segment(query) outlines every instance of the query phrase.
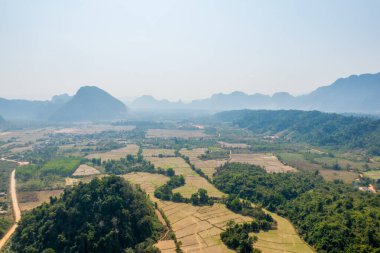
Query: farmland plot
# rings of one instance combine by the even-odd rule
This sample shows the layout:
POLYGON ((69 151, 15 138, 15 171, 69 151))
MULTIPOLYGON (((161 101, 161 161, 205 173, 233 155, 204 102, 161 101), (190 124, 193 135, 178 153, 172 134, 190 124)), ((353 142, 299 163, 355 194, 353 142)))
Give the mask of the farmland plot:
POLYGON ((157 157, 161 155, 164 156, 175 156, 175 150, 173 149, 143 149, 143 156, 146 157, 157 157))
POLYGON ((112 150, 108 152, 102 153, 97 153, 86 156, 86 158, 90 159, 95 158, 102 158, 100 159, 104 161, 107 160, 119 160, 120 158, 124 158, 128 155, 137 155, 139 148, 137 145, 133 144, 130 144, 125 147, 118 149, 112 150))
MULTIPOLYGON (((154 189, 167 182, 168 178, 162 175, 145 173, 130 173, 122 177, 136 184, 139 184, 144 191, 146 191, 152 201, 157 203, 160 209, 161 208, 169 220, 178 240, 182 243, 181 249, 185 252, 233 252, 226 247, 220 240, 220 234, 223 230, 229 220, 234 220, 237 222, 251 221, 251 218, 242 216, 234 213, 221 204, 215 204, 212 206, 205 206, 201 207, 183 203, 177 203, 166 201, 162 201, 154 197, 154 189)), ((174 248, 167 248, 170 243, 163 243, 162 241, 155 245, 165 252, 173 252, 174 248)))
POLYGON ((77 168, 73 174, 73 176, 80 176, 80 177, 84 176, 88 176, 100 174, 100 172, 96 169, 88 165, 84 164, 82 164, 77 168))
POLYGON ((218 143, 222 146, 220 147, 227 148, 241 148, 239 149, 249 148, 250 146, 250 145, 243 143, 231 143, 219 141, 218 143))
POLYGON ((310 253, 315 252, 309 245, 300 238, 290 221, 273 213, 267 211, 277 222, 277 229, 265 232, 255 233, 259 240, 255 243, 255 247, 259 249, 264 253, 278 253, 282 252, 287 253, 310 253))
POLYGON ((181 149, 180 153, 188 157, 189 157, 190 161, 195 167, 200 169, 210 178, 212 178, 214 173, 215 172, 217 167, 219 167, 227 162, 227 160, 200 160, 199 156, 205 153, 207 149, 203 148, 198 148, 196 149, 189 150, 185 149, 181 149))
POLYGON ((192 138, 200 138, 208 136, 201 130, 186 130, 166 129, 149 129, 146 134, 145 138, 181 138, 185 139, 192 138))
POLYGON ((217 189, 205 179, 201 177, 194 171, 190 167, 182 158, 178 157, 166 157, 162 158, 154 157, 146 157, 147 160, 152 162, 156 168, 164 168, 162 169, 173 168, 176 175, 183 175, 185 178, 185 185, 181 187, 174 189, 173 192, 177 192, 181 193, 185 197, 190 198, 192 194, 197 192, 199 188, 203 188, 207 190, 209 196, 214 197, 222 197, 224 194, 217 189))
POLYGON ((49 190, 45 191, 39 191, 19 192, 18 194, 19 206, 21 211, 26 211, 34 208, 42 204, 43 203, 49 203, 50 199, 50 197, 54 197, 59 196, 62 192, 63 194, 63 190, 49 190))
POLYGON ((276 156, 269 154, 233 154, 232 153, 230 162, 235 162, 252 164, 260 166, 264 168, 267 172, 272 173, 293 172, 297 171, 296 170, 295 168, 283 164, 278 160, 276 156))

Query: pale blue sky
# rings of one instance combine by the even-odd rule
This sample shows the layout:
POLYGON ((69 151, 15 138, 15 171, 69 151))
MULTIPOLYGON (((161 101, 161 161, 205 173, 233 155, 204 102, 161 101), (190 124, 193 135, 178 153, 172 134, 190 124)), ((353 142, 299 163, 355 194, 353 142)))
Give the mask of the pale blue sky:
POLYGON ((213 93, 239 90, 249 93, 271 94, 278 91, 287 91, 296 95, 308 92, 319 86, 330 84, 337 78, 354 74, 380 72, 380 1, 355 0, 293 1, 228 1, 216 0, 160 1, 90 0, 34 1, 0 0, 0 97, 12 98, 49 99, 53 94, 67 93, 72 94, 82 85, 96 85, 119 97, 133 97, 145 94, 172 100, 207 97, 213 93))

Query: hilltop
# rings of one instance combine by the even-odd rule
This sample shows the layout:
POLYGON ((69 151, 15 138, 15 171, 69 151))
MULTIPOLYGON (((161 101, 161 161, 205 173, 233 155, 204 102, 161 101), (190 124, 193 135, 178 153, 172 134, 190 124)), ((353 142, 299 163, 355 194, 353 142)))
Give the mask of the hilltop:
POLYGON ((52 121, 63 122, 94 121, 104 121, 122 119, 126 117, 127 113, 127 109, 125 105, 120 101, 115 98, 103 90, 97 87, 93 86, 84 86, 79 89, 77 93, 73 97, 54 113, 48 119, 52 121))

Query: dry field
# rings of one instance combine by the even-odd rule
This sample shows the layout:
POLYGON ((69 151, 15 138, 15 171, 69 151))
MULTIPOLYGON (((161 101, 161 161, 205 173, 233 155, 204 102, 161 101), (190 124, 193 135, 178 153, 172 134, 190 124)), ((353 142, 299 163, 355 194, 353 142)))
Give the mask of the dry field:
POLYGON ((84 164, 82 164, 77 168, 73 174, 73 176, 87 176, 100 174, 100 172, 96 169, 88 165, 84 164))
MULTIPOLYGON (((143 190, 147 192, 152 200, 162 209, 169 220, 178 240, 182 242, 182 248, 184 252, 214 252, 218 253, 231 252, 220 240, 220 234, 229 220, 234 220, 238 222, 250 221, 251 219, 234 213, 229 210, 222 204, 215 204, 212 206, 197 207, 190 204, 169 202, 156 199, 153 193, 155 188, 165 183, 169 178, 158 174, 140 173, 131 173, 123 176, 126 179, 136 184, 139 184, 143 190)), ((156 245, 164 252, 174 252, 174 246, 173 242, 161 241, 156 245)))
MULTIPOLYGON (((198 207, 183 203, 175 203, 167 201, 162 201, 154 197, 154 190, 168 181, 168 178, 162 175, 145 173, 131 173, 123 176, 127 180, 135 184, 139 184, 143 190, 147 193, 152 201, 157 203, 160 209, 162 209, 169 220, 178 240, 182 242, 181 248, 186 252, 233 252, 226 247, 220 240, 220 234, 223 230, 227 221, 232 220, 239 222, 249 221, 252 219, 234 213, 229 210, 222 204, 216 204, 213 206, 198 207)), ((282 252, 305 253, 314 252, 298 235, 291 223, 287 220, 275 214, 270 213, 278 224, 278 229, 272 231, 255 234, 259 239, 255 246, 261 249, 263 253, 275 253, 282 252)), ((161 241, 156 244, 164 253, 175 253, 175 246, 172 241, 161 241)))
POLYGON ((341 171, 325 169, 323 169, 319 171, 320 175, 326 180, 328 181, 341 180, 345 183, 350 184, 359 176, 358 173, 347 171, 341 171))
POLYGON ((159 155, 168 156, 174 156, 175 154, 175 150, 173 149, 143 149, 143 156, 146 157, 158 157, 159 155))
POLYGON ((220 144, 222 148, 241 148, 239 149, 249 148, 250 146, 250 145, 243 143, 231 143, 223 142, 219 141, 218 143, 220 144))
POLYGON ((206 137, 207 135, 201 130, 185 130, 165 129, 149 129, 147 132, 145 137, 148 138, 182 138, 186 139, 191 138, 197 138, 206 137))
POLYGON ((376 180, 380 179, 380 170, 375 170, 371 171, 368 171, 363 173, 365 176, 370 178, 376 180))
POLYGON ((69 128, 64 128, 56 129, 52 132, 58 134, 90 134, 99 133, 105 131, 130 131, 136 128, 134 127, 136 126, 117 126, 102 124, 78 124, 77 126, 69 128))
POLYGON ((268 212, 277 222, 278 230, 272 230, 265 232, 255 233, 259 240, 255 243, 255 247, 259 248, 263 253, 311 253, 315 252, 311 247, 300 238, 293 226, 288 220, 270 212, 268 212))
POLYGON ((199 188, 203 188, 207 190, 209 196, 216 197, 220 197, 224 194, 217 189, 205 179, 201 177, 194 171, 190 167, 182 158, 178 157, 167 157, 163 158, 153 157, 146 157, 146 159, 154 164, 155 168, 164 168, 162 169, 173 168, 176 175, 183 175, 185 178, 185 185, 176 189, 172 192, 177 192, 181 193, 185 197, 191 197, 192 194, 198 191, 199 188))
POLYGON ((80 182, 87 183, 91 181, 92 179, 97 178, 101 178, 108 175, 100 174, 96 174, 98 175, 94 175, 78 178, 73 178, 69 177, 65 178, 65 185, 66 187, 70 187, 75 185, 79 183, 80 182))
POLYGON ((212 178, 214 173, 216 170, 216 168, 222 165, 227 161, 225 160, 203 160, 199 159, 200 155, 204 154, 207 149, 205 148, 199 148, 190 150, 185 149, 181 149, 180 153, 186 156, 188 156, 191 162, 195 167, 200 169, 210 178, 212 178))
POLYGON ((17 195, 19 202, 19 206, 21 210, 22 211, 26 211, 34 208, 40 205, 45 202, 47 203, 50 201, 50 197, 58 196, 64 191, 62 190, 50 190, 48 191, 38 191, 22 192, 18 192, 17 195))
POLYGON ((100 159, 104 161, 107 160, 119 160, 120 158, 124 158, 128 155, 137 155, 139 148, 137 145, 133 144, 128 144, 127 146, 119 149, 108 151, 110 152, 100 153, 91 154, 85 157, 89 159, 96 158, 102 158, 100 159))
POLYGON ((278 157, 271 155, 273 154, 233 154, 232 153, 230 162, 234 162, 247 163, 257 165, 263 167, 267 172, 272 173, 290 172, 294 172, 297 170, 294 168, 283 164, 276 158, 278 157))

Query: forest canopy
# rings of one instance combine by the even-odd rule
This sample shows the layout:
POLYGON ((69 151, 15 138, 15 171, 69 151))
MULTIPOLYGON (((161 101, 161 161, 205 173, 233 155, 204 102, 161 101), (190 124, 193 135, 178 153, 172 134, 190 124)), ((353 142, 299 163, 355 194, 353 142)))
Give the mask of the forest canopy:
POLYGON ((87 184, 80 183, 72 189, 65 189, 61 198, 52 198, 49 204, 43 204, 24 215, 12 239, 12 251, 34 253, 47 251, 52 252, 153 252, 160 252, 152 246, 163 230, 162 226, 155 214, 153 206, 143 191, 117 176, 112 176, 101 179, 95 179, 87 184))

